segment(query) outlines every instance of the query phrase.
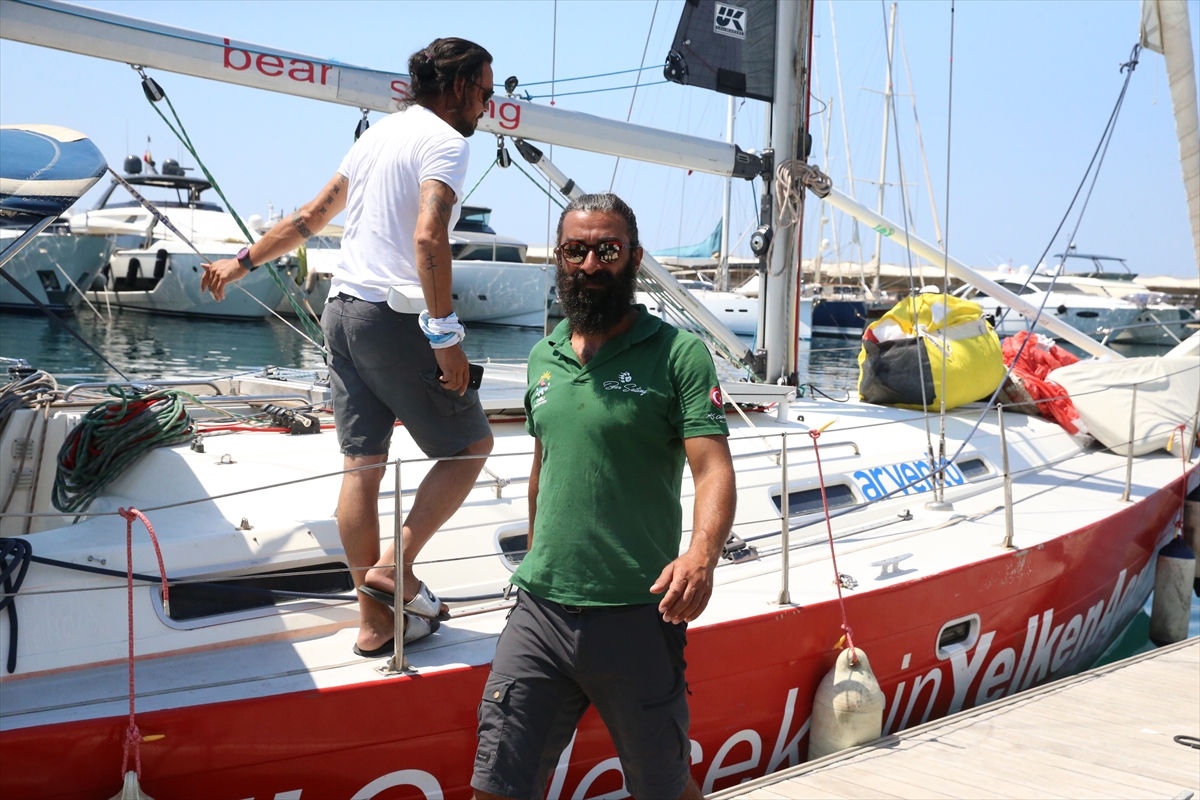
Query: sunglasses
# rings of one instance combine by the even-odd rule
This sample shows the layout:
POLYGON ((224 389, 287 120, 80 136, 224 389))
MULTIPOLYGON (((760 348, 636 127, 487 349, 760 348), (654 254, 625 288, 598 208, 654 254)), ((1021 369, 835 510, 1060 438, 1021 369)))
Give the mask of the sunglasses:
POLYGON ((586 260, 588 253, 594 252, 601 263, 610 264, 618 260, 624 247, 618 240, 604 240, 592 246, 580 241, 570 241, 560 244, 556 249, 559 255, 568 263, 574 266, 580 265, 586 260))
POLYGON ((482 90, 482 103, 486 105, 495 93, 493 88, 485 86, 481 84, 475 83, 476 87, 482 90))

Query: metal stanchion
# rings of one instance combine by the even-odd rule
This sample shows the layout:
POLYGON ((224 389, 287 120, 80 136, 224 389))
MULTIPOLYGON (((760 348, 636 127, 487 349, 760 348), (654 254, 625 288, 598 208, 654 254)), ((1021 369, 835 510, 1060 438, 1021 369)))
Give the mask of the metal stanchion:
POLYGON ((401 467, 402 462, 399 458, 394 462, 395 478, 393 541, 394 557, 394 653, 385 670, 390 674, 403 673, 410 669, 404 654, 403 546, 403 529, 401 467))
POLYGON ((790 569, 790 499, 788 472, 787 445, 788 433, 784 432, 781 436, 780 460, 782 477, 781 500, 781 512, 782 516, 781 533, 781 588, 778 599, 779 605, 791 605, 789 585, 790 569))
POLYGON ((1137 384, 1133 384, 1132 389, 1131 410, 1128 441, 1127 446, 1127 457, 1125 487, 1121 499, 1124 503, 1130 501, 1133 461, 1134 445, 1134 441, 1136 434, 1135 426, 1136 418, 1137 384))
POLYGON ((1008 549, 1014 549, 1013 539, 1014 535, 1013 509, 1012 498, 1012 484, 1002 404, 997 404, 1004 486, 1005 535, 1002 546, 1008 549))

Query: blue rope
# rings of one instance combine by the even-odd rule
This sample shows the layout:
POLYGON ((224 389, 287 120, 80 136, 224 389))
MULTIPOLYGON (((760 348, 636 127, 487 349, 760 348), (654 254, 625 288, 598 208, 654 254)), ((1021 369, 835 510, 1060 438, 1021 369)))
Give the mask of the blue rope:
POLYGON ((536 86, 562 82, 567 82, 592 79, 632 73, 653 69, 656 69, 662 66, 657 64, 649 66, 598 74, 565 79, 559 79, 552 81, 542 81, 519 84, 523 87, 536 86))
POLYGON ((663 84, 670 82, 665 80, 644 84, 638 84, 589 90, 566 93, 556 93, 553 95, 527 95, 525 99, 530 100, 548 97, 560 97, 589 94, 603 92, 637 88, 663 84))

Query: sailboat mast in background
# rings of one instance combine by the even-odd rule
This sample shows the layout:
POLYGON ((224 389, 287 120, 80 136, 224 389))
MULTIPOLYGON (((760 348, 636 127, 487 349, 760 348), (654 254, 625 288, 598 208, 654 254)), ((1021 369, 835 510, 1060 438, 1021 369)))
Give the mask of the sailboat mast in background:
MULTIPOLYGON (((892 2, 889 22, 883 124, 880 165, 876 213, 883 215, 890 119, 892 103, 893 82, 892 67, 894 50, 897 4, 892 2)), ((874 268, 874 276, 872 282, 872 294, 877 295, 879 290, 882 234, 877 232, 875 237, 874 268)))

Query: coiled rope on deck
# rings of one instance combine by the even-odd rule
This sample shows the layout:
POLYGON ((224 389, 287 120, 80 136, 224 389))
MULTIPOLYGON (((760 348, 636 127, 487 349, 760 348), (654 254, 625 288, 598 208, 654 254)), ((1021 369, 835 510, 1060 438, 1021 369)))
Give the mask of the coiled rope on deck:
POLYGON ((190 439, 196 432, 195 424, 185 408, 184 400, 192 397, 188 393, 171 389, 141 391, 113 384, 105 389, 115 400, 98 404, 87 412, 76 427, 68 434, 58 454, 52 500, 55 507, 64 512, 83 512, 100 492, 144 454, 155 448, 179 444, 190 439))

